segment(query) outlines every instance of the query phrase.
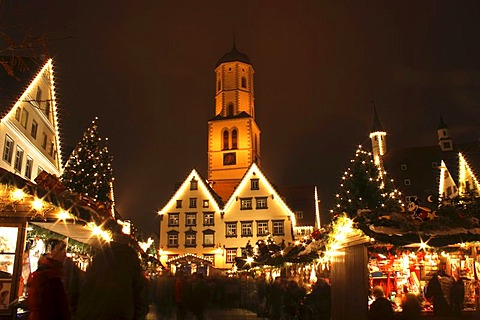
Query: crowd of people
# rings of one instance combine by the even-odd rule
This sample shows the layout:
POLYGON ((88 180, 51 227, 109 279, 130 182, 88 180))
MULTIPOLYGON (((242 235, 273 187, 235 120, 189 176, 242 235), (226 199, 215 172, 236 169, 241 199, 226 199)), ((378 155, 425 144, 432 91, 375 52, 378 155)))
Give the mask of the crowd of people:
POLYGON ((283 275, 268 281, 263 274, 257 277, 245 276, 206 276, 200 272, 191 274, 180 269, 174 275, 166 271, 159 276, 149 279, 143 272, 136 251, 129 245, 130 239, 114 224, 109 226, 114 232, 112 241, 98 250, 86 272, 80 271, 70 259, 66 257, 66 242, 58 239, 47 239, 46 251, 38 263, 38 269, 31 274, 27 282, 27 299, 28 319, 39 320, 50 319, 74 320, 93 319, 113 320, 132 319, 144 320, 148 313, 150 304, 154 304, 158 319, 203 319, 208 308, 242 308, 251 310, 262 317, 274 320, 301 319, 330 319, 330 284, 322 278, 314 285, 309 293, 295 281, 283 275))
POLYGON ((274 320, 279 319, 315 319, 319 320, 330 319, 330 284, 324 279, 320 279, 313 287, 311 291, 307 294, 306 290, 295 281, 282 276, 276 278, 272 281, 267 281, 263 274, 255 278, 247 276, 237 276, 233 277, 221 276, 214 276, 206 277, 197 273, 188 276, 185 272, 179 271, 175 276, 169 273, 164 274, 154 279, 151 286, 151 299, 157 310, 158 319, 185 319, 189 313, 197 319, 204 319, 205 311, 212 308, 242 308, 251 310, 261 317, 274 320))

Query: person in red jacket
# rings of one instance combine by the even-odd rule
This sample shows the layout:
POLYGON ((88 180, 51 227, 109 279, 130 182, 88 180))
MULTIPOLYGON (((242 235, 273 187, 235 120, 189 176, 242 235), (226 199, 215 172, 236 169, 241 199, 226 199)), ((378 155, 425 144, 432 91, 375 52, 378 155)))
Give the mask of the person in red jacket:
POLYGON ((29 312, 28 320, 67 320, 71 319, 68 301, 62 279, 63 263, 66 257, 66 243, 58 239, 49 239, 46 244, 47 252, 39 260, 37 270, 30 275, 27 284, 27 301, 29 312))

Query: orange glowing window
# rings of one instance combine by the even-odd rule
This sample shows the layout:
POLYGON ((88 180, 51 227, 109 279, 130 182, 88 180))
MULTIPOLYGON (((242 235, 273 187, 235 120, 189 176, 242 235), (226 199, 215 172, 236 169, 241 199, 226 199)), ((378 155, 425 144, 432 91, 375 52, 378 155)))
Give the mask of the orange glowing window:
POLYGON ((223 133, 223 148, 224 150, 228 149, 229 132, 226 129, 223 133))
POLYGON ((236 129, 235 128, 232 132, 232 149, 236 149, 238 148, 237 143, 238 138, 238 134, 236 129))

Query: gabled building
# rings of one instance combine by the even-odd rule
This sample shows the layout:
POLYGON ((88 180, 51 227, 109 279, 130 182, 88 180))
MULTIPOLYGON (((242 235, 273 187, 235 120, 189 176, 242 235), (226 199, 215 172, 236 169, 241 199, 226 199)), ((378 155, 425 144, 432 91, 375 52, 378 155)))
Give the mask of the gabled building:
POLYGON ((43 171, 59 176, 62 170, 62 163, 54 82, 53 59, 46 60, 29 58, 17 58, 14 68, 0 67, 0 148, 2 155, 0 162, 0 167, 32 181, 43 171))
POLYGON ((177 190, 167 204, 158 212, 161 216, 160 227, 160 246, 162 262, 178 261, 178 257, 187 254, 188 259, 195 257, 208 259, 216 268, 229 269, 234 266, 235 258, 242 255, 242 251, 249 242, 253 247, 257 241, 270 237, 277 243, 291 243, 296 238, 312 232, 319 223, 318 201, 315 188, 310 188, 307 197, 312 197, 310 202, 296 195, 296 200, 289 202, 297 207, 307 202, 312 206, 309 210, 299 209, 305 216, 300 220, 312 222, 310 226, 301 224, 302 231, 297 230, 295 212, 287 205, 288 201, 265 176, 261 170, 260 145, 260 129, 255 118, 254 93, 254 69, 248 56, 238 51, 234 43, 232 50, 219 59, 215 68, 215 116, 208 121, 208 179, 203 179, 196 170, 192 171, 177 190))
POLYGON ((464 143, 454 143, 447 125, 441 116, 437 132, 437 145, 396 149, 390 149, 387 153, 386 132, 382 128, 376 110, 374 110, 374 129, 370 135, 374 159, 380 159, 380 165, 394 178, 396 186, 402 191, 406 201, 432 209, 436 208, 441 200, 470 195, 479 196, 480 186, 479 182, 480 166, 480 141, 476 141, 464 143))

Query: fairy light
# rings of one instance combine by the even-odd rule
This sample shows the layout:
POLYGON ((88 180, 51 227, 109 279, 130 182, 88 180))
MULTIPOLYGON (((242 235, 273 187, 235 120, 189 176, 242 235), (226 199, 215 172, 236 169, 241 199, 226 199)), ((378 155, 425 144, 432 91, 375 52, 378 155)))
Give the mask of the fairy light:
POLYGON ((44 206, 44 202, 40 199, 39 198, 35 198, 33 202, 32 203, 32 208, 36 210, 37 211, 38 211, 42 210, 44 206))
POLYGON ((21 201, 25 196, 26 195, 24 191, 20 189, 16 189, 10 194, 13 201, 21 201))

